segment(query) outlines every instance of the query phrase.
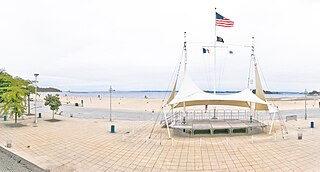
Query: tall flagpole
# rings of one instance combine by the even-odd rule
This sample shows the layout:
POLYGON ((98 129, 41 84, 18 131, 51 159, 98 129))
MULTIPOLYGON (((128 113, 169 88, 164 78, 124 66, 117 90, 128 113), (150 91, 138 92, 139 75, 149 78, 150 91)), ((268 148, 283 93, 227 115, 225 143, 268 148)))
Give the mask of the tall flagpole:
POLYGON ((184 64, 184 75, 186 73, 187 63, 187 50, 186 46, 187 42, 186 39, 186 32, 184 32, 184 51, 185 55, 184 64))
MULTIPOLYGON (((185 55, 184 64, 185 62, 184 67, 184 76, 186 76, 187 61, 187 49, 186 45, 187 43, 186 36, 186 32, 184 32, 184 40, 185 38, 184 43, 184 49, 185 55)), ((186 110, 186 106, 185 102, 183 102, 183 107, 184 115, 185 117, 187 113, 186 110)), ((170 135, 169 136, 170 138, 170 135)))
POLYGON ((214 20, 215 26, 214 41, 214 94, 216 94, 216 36, 217 38, 216 33, 216 7, 214 13, 215 18, 214 20))

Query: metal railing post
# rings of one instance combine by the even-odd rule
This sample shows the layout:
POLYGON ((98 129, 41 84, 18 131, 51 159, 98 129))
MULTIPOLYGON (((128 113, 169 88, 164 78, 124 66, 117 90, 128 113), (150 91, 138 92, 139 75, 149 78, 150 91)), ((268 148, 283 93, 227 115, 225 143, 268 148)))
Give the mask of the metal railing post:
POLYGON ((233 119, 232 114, 232 109, 231 111, 231 117, 229 118, 233 119))

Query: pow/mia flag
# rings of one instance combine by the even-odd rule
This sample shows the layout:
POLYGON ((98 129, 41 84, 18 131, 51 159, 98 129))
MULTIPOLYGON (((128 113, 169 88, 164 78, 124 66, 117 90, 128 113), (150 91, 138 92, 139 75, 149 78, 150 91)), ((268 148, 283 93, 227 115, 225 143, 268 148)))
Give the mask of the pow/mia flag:
POLYGON ((224 43, 224 41, 222 37, 217 36, 217 42, 221 42, 224 43))

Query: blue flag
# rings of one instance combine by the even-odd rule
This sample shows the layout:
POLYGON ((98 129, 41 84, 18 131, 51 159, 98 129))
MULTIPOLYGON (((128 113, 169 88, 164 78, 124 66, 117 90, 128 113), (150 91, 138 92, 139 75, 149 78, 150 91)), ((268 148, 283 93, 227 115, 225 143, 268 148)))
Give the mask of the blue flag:
POLYGON ((210 53, 209 49, 207 49, 203 48, 203 54, 206 53, 210 53))

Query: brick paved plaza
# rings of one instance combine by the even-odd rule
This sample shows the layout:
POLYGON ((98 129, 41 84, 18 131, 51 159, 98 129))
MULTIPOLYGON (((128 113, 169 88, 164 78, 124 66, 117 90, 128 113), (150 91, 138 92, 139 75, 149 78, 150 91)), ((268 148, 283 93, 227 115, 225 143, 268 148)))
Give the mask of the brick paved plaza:
POLYGON ((11 125, 13 121, 1 122, 1 128, 0 143, 4 148, 7 140, 12 140, 12 147, 7 149, 44 169, 55 171, 318 171, 320 167, 320 140, 319 119, 313 119, 316 123, 316 127, 312 131, 309 127, 311 120, 288 121, 289 135, 283 140, 280 134, 274 135, 261 134, 253 136, 253 144, 251 136, 215 137, 190 138, 174 137, 173 141, 169 140, 165 128, 161 128, 158 122, 151 140, 147 139, 149 135, 154 122, 138 121, 115 121, 111 123, 106 120, 79 119, 57 116, 58 122, 49 122, 50 115, 45 115, 35 128, 31 118, 18 122, 24 126, 16 127, 11 125), (302 127, 303 139, 297 140, 297 127, 302 127), (116 124, 116 134, 109 133, 111 124, 116 124))

